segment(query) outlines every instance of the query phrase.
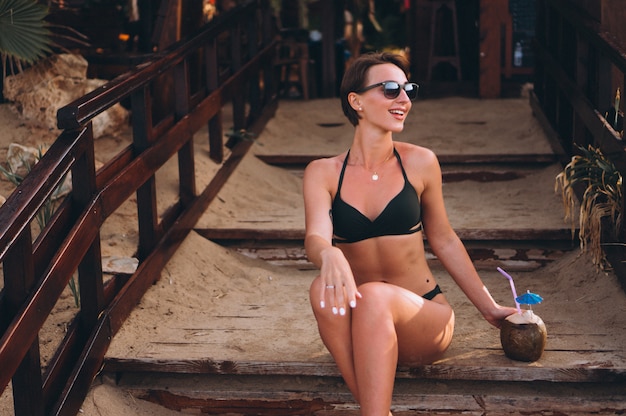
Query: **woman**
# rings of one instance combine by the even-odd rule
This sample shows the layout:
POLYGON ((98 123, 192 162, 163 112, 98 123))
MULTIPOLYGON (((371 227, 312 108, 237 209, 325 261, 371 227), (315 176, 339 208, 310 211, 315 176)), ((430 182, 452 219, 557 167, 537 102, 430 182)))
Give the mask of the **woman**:
POLYGON ((424 250, 424 232, 432 249, 452 277, 489 323, 499 328, 502 319, 516 311, 497 304, 481 281, 462 243, 449 224, 443 201, 441 171, 436 156, 428 149, 411 144, 393 141, 393 133, 401 132, 419 86, 407 81, 407 63, 401 56, 384 53, 363 55, 355 60, 345 73, 340 92, 343 111, 355 128, 353 141, 349 150, 335 157, 317 160, 309 164, 304 173, 304 190, 306 225, 305 247, 309 258, 321 271, 310 287, 310 298, 322 340, 332 355, 347 385, 360 406, 362 415, 390 416, 392 392, 397 364, 427 364, 439 359, 450 344, 454 327, 454 313, 428 267, 424 250))

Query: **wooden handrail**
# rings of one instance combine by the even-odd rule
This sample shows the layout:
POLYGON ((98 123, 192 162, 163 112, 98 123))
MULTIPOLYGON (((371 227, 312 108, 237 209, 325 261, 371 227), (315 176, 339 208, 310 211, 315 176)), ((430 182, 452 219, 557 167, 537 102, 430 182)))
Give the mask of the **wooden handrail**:
POLYGON ((4 285, 0 297, 0 392, 12 380, 16 416, 76 414, 101 363, 112 338, 150 285, 158 278, 162 269, 249 148, 249 141, 232 142, 229 157, 224 161, 221 109, 231 101, 237 126, 258 134, 277 103, 272 67, 275 47, 268 0, 249 0, 209 24, 194 35, 151 57, 148 61, 62 108, 57 113, 58 127, 65 129, 0 210, 0 258, 3 262, 4 285), (132 276, 114 276, 105 285, 101 266, 100 227, 135 192, 137 196, 139 243, 136 251, 141 264, 132 276), (133 143, 96 172, 91 123, 94 117, 128 97, 132 101, 133 143), (38 333, 76 270, 80 288, 81 306, 64 340, 43 371, 39 352, 38 333), (224 162, 209 185, 198 193, 195 188, 193 135, 208 124, 211 157, 224 162), (179 159, 179 197, 161 217, 157 213, 155 172, 174 156, 179 159), (69 171, 72 175, 73 190, 33 242, 30 223, 69 171), (152 97, 145 93, 165 75, 171 77, 175 91, 171 114, 152 122, 152 97), (190 70, 186 60, 204 55, 203 68, 206 84, 190 92, 190 70), (225 62, 220 62, 215 48, 225 39, 230 42, 225 62), (225 66, 231 69, 226 73, 218 73, 225 66), (247 36, 240 35, 245 28, 247 36))

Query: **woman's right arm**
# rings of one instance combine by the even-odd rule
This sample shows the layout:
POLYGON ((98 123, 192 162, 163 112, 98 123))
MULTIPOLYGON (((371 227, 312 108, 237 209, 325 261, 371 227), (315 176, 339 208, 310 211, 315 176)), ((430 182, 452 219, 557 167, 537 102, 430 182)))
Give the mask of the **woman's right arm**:
POLYGON ((330 184, 333 180, 335 169, 332 159, 322 159, 311 162, 304 171, 303 188, 305 212, 305 250, 310 261, 320 269, 319 287, 320 297, 325 303, 336 307, 340 310, 349 304, 353 308, 356 304, 356 300, 359 296, 350 266, 342 252, 332 244, 333 227, 330 214, 332 199, 330 184), (326 286, 334 286, 335 290, 328 290, 326 286))

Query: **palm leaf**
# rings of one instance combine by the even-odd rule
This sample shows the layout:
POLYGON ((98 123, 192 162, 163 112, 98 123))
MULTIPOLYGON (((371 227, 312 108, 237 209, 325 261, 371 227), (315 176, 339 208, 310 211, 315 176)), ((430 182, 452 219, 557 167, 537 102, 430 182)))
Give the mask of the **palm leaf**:
POLYGON ((47 24, 44 20, 48 13, 47 7, 39 4, 33 0, 0 0, 0 53, 4 65, 8 61, 19 67, 26 63, 32 63, 51 52, 49 32, 47 24))

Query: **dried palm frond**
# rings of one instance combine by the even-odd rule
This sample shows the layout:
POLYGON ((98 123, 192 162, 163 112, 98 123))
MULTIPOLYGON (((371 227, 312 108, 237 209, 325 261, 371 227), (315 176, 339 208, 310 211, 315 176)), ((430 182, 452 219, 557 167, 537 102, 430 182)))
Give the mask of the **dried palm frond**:
POLYGON ((620 229, 622 219, 622 177, 612 162, 603 155, 600 150, 589 145, 588 149, 580 148, 582 154, 573 156, 571 160, 556 177, 555 191, 560 191, 563 199, 565 218, 571 220, 572 232, 575 233, 576 221, 574 215, 577 203, 576 189, 581 186, 584 191, 580 203, 578 219, 580 247, 582 251, 591 251, 594 263, 601 268, 606 265, 601 239, 602 235, 602 222, 604 218, 608 219, 614 230, 620 229))

